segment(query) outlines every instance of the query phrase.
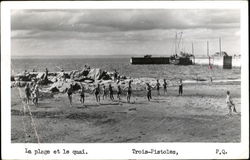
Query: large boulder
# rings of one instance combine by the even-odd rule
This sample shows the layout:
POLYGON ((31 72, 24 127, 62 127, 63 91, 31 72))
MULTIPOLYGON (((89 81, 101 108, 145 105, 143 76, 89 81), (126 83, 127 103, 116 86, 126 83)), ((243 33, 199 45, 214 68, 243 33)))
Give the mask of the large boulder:
POLYGON ((88 75, 88 78, 95 80, 100 80, 103 72, 100 68, 93 68, 95 69, 91 69, 88 75))
POLYGON ((60 81, 53 83, 51 87, 50 86, 49 90, 54 93, 56 92, 60 92, 61 93, 65 92, 68 87, 69 89, 70 83, 67 83, 60 81))
POLYGON ((69 76, 70 76, 71 79, 83 77, 88 75, 89 71, 84 69, 80 71, 79 70, 75 70, 71 71, 69 76))
POLYGON ((81 77, 76 77, 72 80, 79 82, 86 82, 93 83, 94 80, 86 76, 79 76, 81 77))
POLYGON ((73 90, 75 91, 80 89, 81 88, 80 84, 74 82, 74 83, 69 82, 65 82, 59 81, 53 84, 52 85, 49 89, 49 91, 51 91, 53 93, 59 92, 61 93, 65 93, 70 86, 71 83, 73 86, 73 90))
POLYGON ((36 77, 38 79, 44 79, 45 75, 45 73, 43 72, 39 72, 36 77))

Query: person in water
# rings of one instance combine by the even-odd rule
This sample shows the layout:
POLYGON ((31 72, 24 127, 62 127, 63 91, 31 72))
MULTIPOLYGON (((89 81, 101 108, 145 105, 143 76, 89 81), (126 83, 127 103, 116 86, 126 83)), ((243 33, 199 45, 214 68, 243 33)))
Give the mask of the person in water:
POLYGON ((229 113, 227 114, 231 115, 232 114, 232 110, 233 108, 233 112, 237 113, 235 106, 235 104, 234 104, 232 99, 230 95, 230 91, 227 91, 226 102, 228 109, 229 109, 229 113))
POLYGON ((95 95, 97 103, 98 102, 100 102, 100 94, 99 96, 100 92, 100 85, 99 82, 94 90, 95 95))
POLYGON ((129 81, 127 91, 127 102, 130 103, 130 101, 132 93, 132 89, 131 85, 132 81, 129 81))
POLYGON ((121 98, 121 95, 122 91, 120 85, 118 85, 117 88, 117 97, 119 100, 120 102, 121 98))
POLYGON ((163 83, 164 95, 167 93, 167 84, 166 79, 163 79, 163 83))
POLYGON ((157 92, 158 97, 160 94, 160 84, 158 78, 157 80, 156 86, 157 92))
POLYGON ((31 94, 31 90, 29 86, 29 83, 27 83, 25 87, 25 94, 26 98, 25 99, 26 104, 29 104, 29 102, 31 94))
POLYGON ((114 101, 113 92, 112 86, 113 85, 109 84, 109 92, 110 98, 113 102, 114 101))
POLYGON ((182 95, 183 93, 183 86, 182 79, 180 79, 179 86, 179 95, 182 95))
POLYGON ((147 98, 149 102, 152 98, 151 93, 151 87, 148 82, 147 84, 146 82, 147 87, 146 85, 147 94, 147 98))
POLYGON ((85 100, 85 89, 83 85, 81 84, 80 96, 80 100, 81 104, 84 104, 85 100))
POLYGON ((70 86, 67 90, 68 97, 70 104, 71 108, 72 106, 72 100, 73 88, 73 84, 70 84, 70 86))
POLYGON ((103 96, 102 94, 103 100, 106 98, 107 98, 107 93, 108 95, 105 85, 103 85, 103 96))

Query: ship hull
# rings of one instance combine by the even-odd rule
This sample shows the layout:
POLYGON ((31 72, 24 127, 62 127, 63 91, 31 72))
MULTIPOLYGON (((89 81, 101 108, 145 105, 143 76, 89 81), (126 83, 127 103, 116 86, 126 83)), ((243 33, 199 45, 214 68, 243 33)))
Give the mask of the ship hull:
POLYGON ((149 58, 141 57, 133 57, 130 59, 130 63, 133 64, 139 64, 137 65, 143 64, 141 65, 146 64, 170 64, 170 58, 168 57, 153 57, 149 58))
POLYGON ((170 64, 179 65, 192 65, 193 63, 193 62, 190 58, 184 57, 177 57, 179 58, 171 59, 170 60, 170 64))

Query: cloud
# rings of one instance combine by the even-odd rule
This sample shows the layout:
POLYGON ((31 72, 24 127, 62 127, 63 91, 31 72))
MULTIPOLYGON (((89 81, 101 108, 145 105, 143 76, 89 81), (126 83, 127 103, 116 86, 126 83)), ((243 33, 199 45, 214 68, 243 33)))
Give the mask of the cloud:
MULTIPOLYGON (((192 41, 202 44, 208 40, 213 41, 217 44, 218 37, 222 37, 225 45, 233 51, 239 51, 240 33, 240 10, 215 10, 193 9, 186 10, 162 9, 140 9, 114 10, 106 9, 104 10, 12 10, 11 17, 12 54, 43 54, 43 52, 55 54, 65 54, 98 53, 103 52, 103 54, 118 53, 143 53, 150 51, 157 53, 171 53, 171 48, 173 45, 176 32, 183 31, 183 37, 188 45, 192 41), (236 46, 229 45, 235 42, 236 46)), ((200 48, 200 53, 204 52, 200 48)))
POLYGON ((12 30, 59 30, 66 31, 89 32, 102 32, 125 31, 143 30, 166 29, 178 29, 201 28, 209 28, 213 29, 220 28, 230 28, 239 27, 240 21, 239 17, 241 13, 237 10, 174 10, 160 9, 158 10, 13 10, 11 20, 12 30))

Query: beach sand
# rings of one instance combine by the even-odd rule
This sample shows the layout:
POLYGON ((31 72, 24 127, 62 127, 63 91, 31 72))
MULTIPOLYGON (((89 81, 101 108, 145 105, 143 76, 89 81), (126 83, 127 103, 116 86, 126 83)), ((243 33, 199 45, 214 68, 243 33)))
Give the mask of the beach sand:
MULTIPOLYGON (((118 102, 115 94, 115 102, 110 101, 109 98, 101 101, 100 105, 96 103, 94 95, 87 94, 85 98, 85 106, 81 105, 79 99, 79 94, 73 94, 73 107, 69 107, 69 102, 66 94, 57 94, 52 98, 48 98, 40 99, 38 108, 31 104, 27 107, 24 106, 20 97, 18 88, 11 88, 11 143, 37 143, 37 138, 42 143, 97 143, 142 142, 241 142, 241 88, 239 83, 221 83, 219 84, 196 84, 184 85, 184 92, 183 96, 178 96, 178 87, 169 87, 167 95, 163 95, 162 90, 160 96, 156 96, 155 89, 152 93, 152 101, 148 102, 144 91, 137 92, 133 91, 133 95, 131 99, 132 103, 127 103, 125 93, 122 96, 122 101, 118 102), (226 90, 229 90, 239 113, 228 116, 228 109, 225 102, 226 94, 226 90)), ((21 98, 24 95, 23 88, 20 88, 21 98)))

